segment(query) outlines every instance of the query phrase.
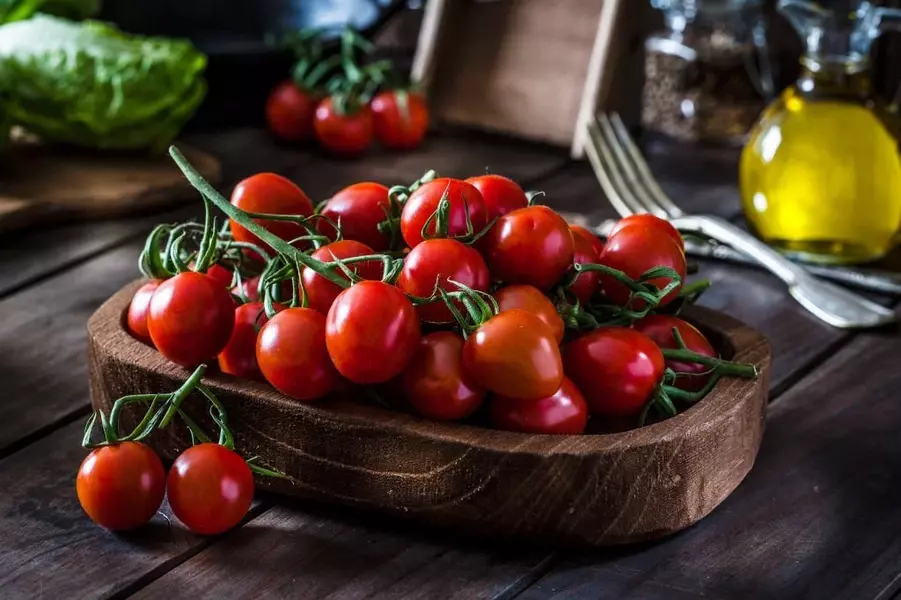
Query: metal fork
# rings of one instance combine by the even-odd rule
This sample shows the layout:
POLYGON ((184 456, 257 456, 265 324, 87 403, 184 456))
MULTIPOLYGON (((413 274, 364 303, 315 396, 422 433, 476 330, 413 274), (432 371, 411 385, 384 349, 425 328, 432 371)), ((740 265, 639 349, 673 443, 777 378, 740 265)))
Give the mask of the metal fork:
POLYGON ((861 328, 881 326, 896 321, 896 315, 893 311, 838 286, 818 279, 753 236, 717 216, 685 214, 662 190, 652 174, 649 167, 617 114, 600 114, 588 127, 588 139, 586 153, 598 179, 609 200, 621 216, 647 212, 668 220, 679 230, 699 234, 727 245, 749 256, 786 283, 793 298, 816 317, 833 326, 840 328, 861 328))

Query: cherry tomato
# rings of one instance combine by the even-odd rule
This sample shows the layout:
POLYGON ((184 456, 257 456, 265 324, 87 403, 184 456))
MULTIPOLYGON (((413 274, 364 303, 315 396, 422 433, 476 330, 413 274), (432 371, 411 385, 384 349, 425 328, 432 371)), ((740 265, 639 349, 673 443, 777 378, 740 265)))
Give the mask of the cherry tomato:
POLYGON ((340 379, 328 354, 325 341, 326 331, 325 316, 309 308, 290 308, 279 312, 260 330, 256 344, 256 358, 263 376, 277 390, 295 399, 307 401, 321 398, 337 387, 340 379))
POLYGON ((370 104, 373 114, 373 123, 376 137, 387 149, 413 149, 420 145, 426 134, 429 123, 429 112, 425 102, 421 95, 403 90, 392 90, 379 93, 372 100, 370 104))
MULTIPOLYGON (((238 183, 231 196, 231 203, 242 210, 249 212, 290 215, 309 216, 313 214, 313 206, 311 201, 301 189, 288 179, 273 173, 261 173, 245 179, 238 183)), ((257 220, 255 221, 275 235, 287 241, 306 235, 307 231, 299 224, 285 221, 257 220)), ((235 222, 231 220, 230 229, 236 241, 256 244, 265 250, 268 246, 256 236, 235 222)), ((256 252, 248 252, 248 255, 260 260, 262 258, 256 252)))
POLYGON ((510 179, 499 175, 487 174, 480 176, 468 178, 466 182, 472 184, 482 195, 486 208, 488 222, 517 209, 528 207, 528 199, 520 186, 510 179))
POLYGON ((586 227, 579 225, 570 225, 570 228, 574 236, 581 236, 591 242, 591 243, 596 255, 599 257, 604 247, 604 242, 599 237, 586 227))
POLYGON ((234 325, 235 305, 227 289, 218 281, 205 274, 188 271, 179 274, 165 281, 159 286, 151 299, 147 322, 150 335, 154 345, 168 360, 190 369, 215 358, 226 347, 234 325))
POLYGON ((561 386, 553 395, 536 400, 527 401, 496 395, 490 399, 490 416, 495 427, 503 430, 539 434, 584 434, 588 419, 588 407, 582 394, 568 378, 564 377, 561 386))
MULTIPOLYGON (((452 238, 462 237, 467 234, 467 211, 474 234, 483 230, 487 223, 487 219, 484 201, 480 193, 474 186, 461 180, 446 178, 438 178, 419 187, 406 202, 402 211, 400 225, 403 238, 409 247, 413 248, 423 241, 422 230, 428 220, 438 209, 440 200, 446 194, 450 205, 448 220, 447 237, 452 238)), ((436 224, 434 218, 426 232, 431 236, 435 236, 436 224)))
MULTIPOLYGON (((351 185, 339 191, 328 200, 320 214, 336 223, 340 223, 344 239, 358 241, 379 252, 390 249, 390 234, 379 232, 378 225, 387 218, 389 206, 388 188, 378 183, 364 182, 351 185)), ((332 225, 323 218, 317 221, 317 228, 320 233, 334 239, 337 233, 332 225)))
MULTIPOLYGON (((453 239, 431 239, 418 244, 405 258, 403 268, 397 280, 397 286, 408 295, 420 297, 431 297, 437 286, 446 291, 458 291, 458 287, 447 281, 449 279, 479 291, 487 291, 490 283, 488 268, 479 252, 467 245, 453 239)), ((417 307, 421 320, 437 323, 453 322, 454 318, 448 307, 441 300, 417 307)))
POLYGON ((537 316, 550 327, 558 344, 563 341, 565 325, 552 301, 542 292, 533 286, 523 285, 511 285, 502 288, 495 292, 494 296, 498 303, 501 312, 512 309, 522 309, 537 316))
POLYGON ((277 137, 283 140, 293 142, 303 142, 313 139, 313 119, 316 106, 316 98, 308 91, 300 89, 291 81, 285 81, 274 88, 270 94, 265 108, 266 120, 270 131, 277 137))
POLYGON ((420 320, 412 304, 398 288, 380 281, 362 281, 343 291, 336 299, 327 315, 326 341, 329 354, 338 371, 352 382, 361 384, 385 382, 402 372, 410 361, 418 346, 420 338, 420 320))
MULTIPOLYGON (((687 348, 693 352, 713 358, 717 357, 717 353, 704 335, 688 322, 676 317, 665 315, 650 315, 634 323, 633 328, 649 337, 662 349, 676 349, 680 347, 672 332, 673 328, 678 331, 687 348)), ((696 363, 687 363, 682 361, 666 360, 666 366, 678 374, 674 386, 687 391, 700 391, 709 381, 709 367, 696 363)))
POLYGON ((320 102, 316 109, 314 119, 314 128, 316 137, 323 148, 329 152, 336 155, 350 157, 362 155, 370 145, 373 133, 373 121, 371 109, 365 105, 344 114, 339 113, 331 96, 320 102))
POLYGON ((464 345, 463 356, 464 368, 478 384, 497 394, 523 400, 535 400, 551 395, 560 387, 564 375, 560 351, 551 329, 539 317, 520 309, 511 309, 500 313, 484 323, 468 337, 464 345))
MULTIPOLYGON (((308 307, 326 316, 334 301, 344 289, 308 268, 304 268, 301 275, 308 307)), ((343 240, 322 246, 310 255, 323 262, 332 262, 338 259, 345 259, 374 254, 373 250, 364 244, 353 240, 343 240)), ((383 267, 380 261, 365 261, 346 265, 348 269, 355 272, 365 280, 380 280, 383 274, 383 267)), ((346 276, 338 271, 342 278, 346 280, 346 276)))
POLYGON ((77 475, 76 487, 79 500, 83 509, 94 522, 105 528, 116 531, 133 529, 147 523, 158 510, 162 502, 165 490, 166 473, 157 454, 146 445, 135 442, 123 442, 118 444, 96 448, 82 462, 77 475))
POLYGON ((226 346, 218 356, 218 362, 221 372, 240 377, 261 380, 262 378, 256 359, 256 347, 259 328, 268 322, 262 301, 240 305, 235 309, 234 326, 231 336, 226 346))
POLYGON ((130 333, 139 340, 149 344, 153 344, 148 330, 147 319, 151 298, 156 290, 162 282, 157 280, 153 280, 146 283, 140 287, 131 301, 127 314, 127 327, 130 333))
POLYGON ((563 346, 563 360, 566 374, 584 395, 592 414, 606 417, 635 416, 639 414, 662 378, 664 370, 664 361, 661 351, 649 337, 631 329, 620 327, 611 327, 594 330, 563 346))
POLYGON ((422 338, 413 359, 401 375, 401 383, 404 395, 412 408, 420 415, 437 420, 459 420, 472 414, 482 403, 486 395, 486 391, 473 382, 470 376, 462 369, 461 358, 464 342, 461 336, 456 333, 448 331, 439 331, 427 335, 422 338))
POLYGON ((247 303, 257 302, 261 301, 259 286, 260 280, 260 276, 256 276, 246 279, 242 279, 241 284, 233 287, 231 293, 235 296, 245 299, 247 303))
MULTIPOLYGON (((578 300, 582 304, 586 304, 594 295, 597 292, 599 283, 599 273, 591 271, 583 271, 576 279, 568 289, 578 300)), ((598 263, 599 259, 591 242, 580 235, 574 233, 573 237, 574 245, 574 263, 587 264, 598 263)))
POLYGON ((684 241, 681 235, 675 227, 669 222, 654 215, 646 213, 636 214, 625 217, 618 221, 611 231, 607 238, 611 237, 623 229, 634 226, 649 228, 664 234, 671 238, 680 248, 684 252, 684 241))
POLYGON ((174 515, 193 532, 206 535, 220 534, 236 526, 248 512, 254 495, 254 484, 252 472, 244 459, 235 452, 216 443, 203 443, 187 449, 176 458, 169 472, 166 489, 168 501, 174 515))
POLYGON ((221 283, 226 288, 232 288, 233 272, 224 266, 217 264, 212 264, 207 270, 206 274, 221 283))
POLYGON ((512 211, 501 217, 485 238, 485 256, 493 277, 509 284, 518 283, 531 285, 542 290, 547 290, 560 281, 564 274, 573 265, 574 249, 573 236, 566 221, 553 210, 545 206, 538 205, 512 211))
MULTIPOLYGON (((599 263, 622 271, 631 278, 637 279, 648 270, 660 266, 665 266, 674 269, 684 281, 687 267, 684 253, 670 237, 662 234, 656 229, 640 227, 627 227, 607 239, 604 250, 599 259, 599 263)), ((630 291, 624 284, 609 276, 600 274, 601 286, 605 295, 616 304, 624 306, 630 298, 630 291)), ((670 279, 663 277, 652 279, 649 283, 661 289, 670 283, 670 279)), ((661 300, 660 306, 666 305, 678 296, 681 285, 661 300)))

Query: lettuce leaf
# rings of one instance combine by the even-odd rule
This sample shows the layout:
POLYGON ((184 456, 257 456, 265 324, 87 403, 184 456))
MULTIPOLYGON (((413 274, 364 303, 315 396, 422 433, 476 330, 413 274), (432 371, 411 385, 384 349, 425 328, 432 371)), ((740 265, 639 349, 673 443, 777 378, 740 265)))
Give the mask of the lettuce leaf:
POLYGON ((83 146, 114 149, 139 148, 164 148, 193 114, 205 95, 206 85, 202 77, 207 58, 186 40, 128 35, 110 24, 95 21, 73 22, 43 14, 30 19, 0 26, 0 83, 8 96, 7 109, 11 120, 45 139, 83 146))

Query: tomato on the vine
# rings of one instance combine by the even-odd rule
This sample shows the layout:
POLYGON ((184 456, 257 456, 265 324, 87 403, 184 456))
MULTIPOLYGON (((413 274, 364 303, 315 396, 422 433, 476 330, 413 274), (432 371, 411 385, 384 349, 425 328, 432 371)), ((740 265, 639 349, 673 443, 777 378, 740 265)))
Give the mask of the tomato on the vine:
POLYGON ((487 174, 482 176, 471 177, 465 180, 479 190, 486 206, 487 220, 489 222, 514 210, 527 207, 528 199, 520 186, 512 180, 501 175, 487 174))
POLYGON ((582 392, 565 376, 561 385, 555 393, 547 397, 528 401, 496 395, 490 399, 489 410, 492 423, 501 430, 539 434, 580 434, 585 432, 588 419, 588 408, 582 392))
POLYGON ((484 253, 493 277, 506 283, 528 284, 546 291, 560 281, 566 272, 573 264, 574 248, 573 236, 566 221, 553 210, 545 206, 536 205, 512 211, 500 218, 484 238, 484 253))
POLYGON ((585 239, 591 242, 593 248, 596 255, 599 257, 604 247, 604 242, 597 235, 587 228, 581 225, 570 225, 570 228, 574 236, 581 236, 585 239))
MULTIPOLYGON (((689 323, 677 317, 666 315, 649 315, 633 324, 634 329, 648 336, 662 349, 676 349, 680 347, 673 333, 673 328, 678 331, 687 349, 695 353, 712 358, 718 357, 716 351, 707 339, 699 330, 689 323)), ((709 373, 710 367, 696 363, 691 363, 674 360, 666 360, 666 366, 676 372, 677 376, 673 385, 678 388, 688 391, 699 391, 706 385, 710 377, 709 373)))
POLYGON ((263 377, 280 392, 299 400, 310 401, 323 397, 337 387, 340 379, 326 349, 326 316, 309 308, 288 308, 277 313, 259 332, 256 343, 256 358, 263 377))
MULTIPOLYGON (((301 275, 308 307, 326 316, 336 297, 344 290, 336 284, 330 281, 306 266, 301 275)), ((342 260, 374 254, 372 249, 366 245, 357 241, 348 239, 334 242, 321 247, 312 253, 312 257, 324 262, 333 262, 337 259, 342 260)), ((365 280, 380 280, 383 275, 383 264, 377 260, 367 261, 346 264, 347 268, 365 280)), ((348 277, 339 270, 337 272, 345 281, 348 277)))
POLYGON ((266 121, 271 132, 277 137, 283 140, 293 142, 303 142, 313 139, 313 118, 317 101, 314 95, 308 91, 299 88, 294 82, 289 80, 281 83, 274 88, 268 98, 265 109, 266 121))
POLYGON ((475 383, 469 375, 462 367, 462 353, 464 342, 459 334, 449 331, 439 331, 423 336, 414 357, 401 376, 401 385, 405 399, 419 415, 438 420, 459 420, 472 414, 482 403, 487 392, 475 383))
MULTIPOLYGON (((670 236, 663 234, 657 229, 636 226, 625 228, 608 238, 598 262, 604 265, 621 271, 633 279, 638 279, 647 271, 660 266, 672 268, 684 281, 687 269, 686 259, 682 250, 670 236)), ((609 275, 601 274, 600 281, 604 294, 617 305, 624 306, 629 300, 631 293, 628 287, 609 275)), ((663 288, 671 282, 671 278, 659 277, 647 282, 659 289, 663 288)), ((681 285, 661 299, 660 306, 666 305, 678 296, 681 285)))
POLYGON ((637 416, 650 398, 662 378, 665 366, 663 356, 657 345, 648 337, 634 330, 622 327, 598 328, 563 346, 563 361, 566 374, 582 392, 592 413, 601 416, 637 416))
MULTIPOLYGON (((259 329, 268 322, 262 301, 240 305, 235 309, 233 330, 228 342, 218 357, 218 362, 220 370, 225 373, 240 377, 262 380, 256 357, 256 348, 259 329)), ((276 305, 277 310, 282 308, 276 305)))
MULTIPOLYGON (((389 233, 379 231, 379 224, 387 219, 389 212, 389 189, 383 185, 371 182, 362 182, 347 187, 334 194, 326 203, 320 214, 335 223, 340 223, 343 239, 359 241, 378 252, 389 250, 391 238, 389 233)), ((329 221, 321 219, 317 221, 317 230, 331 239, 335 239, 337 233, 329 221)))
MULTIPOLYGON (((409 247, 413 248, 424 240, 423 229, 429 219, 439 207, 441 199, 446 196, 449 203, 447 222, 447 238, 458 238, 470 233, 478 233, 484 229, 487 223, 485 204, 480 192, 469 183, 460 180, 447 178, 438 178, 423 185, 413 192, 406 202, 402 211, 400 225, 403 238, 409 247), (467 213, 472 228, 471 232, 467 229, 467 213)), ((433 219, 426 230, 427 237, 436 237, 437 219, 433 219)))
POLYGON ((134 529, 148 522, 158 510, 164 497, 166 474, 159 457, 152 449, 142 443, 125 441, 117 444, 95 448, 82 462, 77 474, 76 489, 80 504, 89 517, 102 527, 115 531, 134 529))
POLYGON ((463 351, 463 366, 479 385, 497 394, 524 400, 533 400, 552 395, 560 387, 564 375, 560 351, 552 330, 538 317, 521 309, 513 309, 501 312, 482 324, 466 340, 463 351))
POLYGON ((205 274, 189 271, 178 274, 161 283, 151 298, 147 321, 149 334, 154 345, 162 355, 174 363, 190 368, 213 359, 225 348, 234 326, 235 305, 229 292, 220 282, 205 274))
MULTIPOLYGON (((598 289, 599 283, 599 276, 598 272, 592 271, 583 271, 575 279, 568 289, 578 300, 583 305, 589 302, 598 289)), ((598 263, 599 259, 591 242, 580 235, 574 233, 573 237, 574 245, 574 263, 585 264, 591 264, 598 263)))
POLYGON ((668 221, 648 213, 640 213, 631 215, 623 218, 616 223, 608 235, 608 239, 620 231, 626 228, 635 226, 650 229, 665 235, 673 240, 684 253, 684 241, 678 230, 668 221))
POLYGON ((504 287, 495 292, 494 296, 499 306, 500 312, 512 309, 522 309, 533 314, 546 323, 551 329, 558 344, 563 340, 565 327, 563 320, 553 303, 544 293, 532 286, 515 284, 504 287))
POLYGON ((253 499, 254 489, 253 475, 250 468, 242 457, 232 450, 215 443, 203 443, 187 449, 176 458, 168 475, 166 489, 168 501, 174 515, 193 532, 208 535, 220 534, 236 526, 246 515, 253 499))
MULTIPOLYGON (((272 173, 259 173, 243 180, 236 185, 231 197, 231 203, 242 210, 248 212, 298 216, 307 217, 313 214, 313 204, 306 194, 295 184, 282 176, 272 173)), ((265 220, 257 219, 256 222, 281 239, 288 241, 307 235, 307 230, 299 224, 287 221, 265 220)), ((265 250, 269 247, 255 235, 236 222, 232 220, 229 225, 233 236, 236 241, 254 244, 265 250)), ((263 259, 256 252, 248 251, 248 255, 259 260, 263 259)))
POLYGON ((224 266, 217 264, 213 264, 207 269, 206 274, 212 278, 218 281, 226 288, 232 288, 233 272, 224 266))
POLYGON ((317 107, 314 116, 314 130, 317 139, 324 149, 333 154, 347 157, 358 156, 364 153, 371 143, 373 132, 373 123, 372 112, 368 105, 357 106, 348 106, 344 112, 340 112, 334 97, 329 97, 322 100, 317 107))
MULTIPOLYGON (((259 287, 260 281, 260 276, 255 276, 250 278, 242 280, 240 285, 236 285, 232 288, 231 293, 239 298, 243 298, 247 303, 258 302, 261 300, 259 287)), ((290 299, 290 295, 288 298, 281 298, 284 299, 290 299)))
POLYGON ((422 142, 426 134, 429 123, 429 112, 424 99, 420 94, 404 90, 389 90, 377 94, 372 100, 370 104, 372 111, 375 134, 381 144, 390 149, 412 149, 418 147, 422 142))
MULTIPOLYGON (((478 291, 487 291, 490 283, 488 268, 479 252, 467 245, 452 239, 431 239, 418 244, 405 258, 403 268, 397 280, 397 286, 408 295, 419 297, 431 297, 436 291, 436 287, 451 292, 461 289, 447 280, 459 283, 478 291)), ((437 301, 417 307, 421 320, 436 323, 445 323, 454 321, 452 313, 443 301, 437 301)))
POLYGON ((338 371, 352 382, 361 384, 382 383, 401 373, 410 361, 418 346, 421 334, 419 318, 414 307, 403 293, 398 288, 380 281, 362 281, 345 290, 336 298, 327 316, 326 341, 329 355, 338 371))
POLYGON ((126 320, 128 329, 131 334, 138 339, 148 344, 152 344, 148 328, 147 320, 151 298, 156 290, 163 281, 153 280, 142 285, 135 294, 129 306, 126 320))

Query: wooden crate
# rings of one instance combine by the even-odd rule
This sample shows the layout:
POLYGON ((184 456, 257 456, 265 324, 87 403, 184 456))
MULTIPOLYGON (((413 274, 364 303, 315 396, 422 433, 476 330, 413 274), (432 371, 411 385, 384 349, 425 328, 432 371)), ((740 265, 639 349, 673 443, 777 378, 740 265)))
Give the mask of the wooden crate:
POLYGON ((426 7, 413 67, 413 78, 427 91, 435 118, 440 121, 514 134, 526 138, 570 147, 574 157, 581 157, 584 126, 593 113, 604 103, 610 88, 612 68, 627 36, 617 26, 624 0, 430 0, 426 7))

